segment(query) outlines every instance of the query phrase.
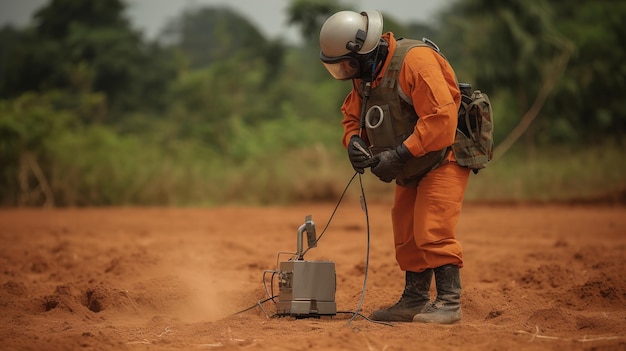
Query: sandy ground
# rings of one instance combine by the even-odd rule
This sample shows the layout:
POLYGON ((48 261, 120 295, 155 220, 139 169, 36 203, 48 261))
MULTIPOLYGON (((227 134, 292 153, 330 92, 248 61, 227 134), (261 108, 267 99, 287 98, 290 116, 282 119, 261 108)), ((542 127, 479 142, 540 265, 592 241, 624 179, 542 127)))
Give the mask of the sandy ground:
MULTIPOLYGON (((0 349, 10 350, 358 350, 626 350, 626 207, 614 206, 491 206, 467 204, 458 227, 458 236, 464 248, 465 266, 462 270, 463 289, 463 321, 450 326, 397 323, 391 326, 376 324, 349 313, 323 318, 274 317, 275 302, 256 303, 267 298, 263 283, 278 286, 265 271, 276 270, 277 261, 285 261, 296 248, 296 231, 310 213, 320 235, 336 204, 313 204, 288 207, 184 209, 145 208, 0 210, 0 349)), ((336 301, 339 312, 354 312, 358 308, 364 281, 368 242, 365 217, 358 204, 343 203, 317 247, 306 254, 306 260, 332 260, 336 265, 336 301)), ((366 293, 361 307, 364 314, 396 302, 403 286, 403 275, 395 263, 391 236, 388 204, 369 204, 371 240, 366 293)))

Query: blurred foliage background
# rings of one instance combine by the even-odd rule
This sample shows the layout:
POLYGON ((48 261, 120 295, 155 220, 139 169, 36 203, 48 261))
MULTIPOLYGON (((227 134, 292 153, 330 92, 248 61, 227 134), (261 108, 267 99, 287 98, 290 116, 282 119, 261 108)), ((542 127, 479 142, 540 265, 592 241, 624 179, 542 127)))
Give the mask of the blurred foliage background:
MULTIPOLYGON (((313 201, 337 201, 353 172, 340 141, 342 131, 339 107, 352 84, 333 80, 319 62, 318 32, 324 20, 335 11, 352 8, 332 0, 292 0, 288 10, 291 25, 299 27, 305 41, 293 46, 278 40, 267 40, 250 22, 228 7, 204 7, 191 9, 170 21, 156 41, 146 40, 123 15, 127 5, 121 0, 52 0, 35 14, 29 27, 18 29, 8 26, 0 28, 0 206, 208 206, 228 204, 265 205, 313 201)), ((626 124, 626 105, 622 105, 626 90, 626 2, 606 0, 572 2, 553 0, 514 1, 457 0, 439 13, 437 24, 401 23, 385 15, 385 31, 393 31, 397 37, 430 38, 438 44, 457 71, 458 78, 490 94, 495 114, 496 159, 487 168, 471 178, 466 201, 565 201, 625 198, 626 176, 623 153, 626 124)), ((390 200, 393 185, 381 183, 367 172, 364 181, 369 200, 390 200)), ((346 196, 359 197, 357 189, 346 196)))

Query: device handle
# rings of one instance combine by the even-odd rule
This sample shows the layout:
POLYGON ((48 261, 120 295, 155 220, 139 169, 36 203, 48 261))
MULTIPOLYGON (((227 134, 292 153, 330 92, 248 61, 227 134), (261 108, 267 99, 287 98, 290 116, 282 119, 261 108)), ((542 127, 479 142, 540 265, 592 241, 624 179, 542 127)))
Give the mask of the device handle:
POLYGON ((315 224, 312 219, 312 215, 307 215, 305 218, 305 223, 301 225, 298 229, 297 236, 297 250, 296 255, 298 256, 298 260, 302 260, 304 255, 303 248, 303 236, 306 231, 307 235, 307 243, 309 248, 317 247, 315 224))

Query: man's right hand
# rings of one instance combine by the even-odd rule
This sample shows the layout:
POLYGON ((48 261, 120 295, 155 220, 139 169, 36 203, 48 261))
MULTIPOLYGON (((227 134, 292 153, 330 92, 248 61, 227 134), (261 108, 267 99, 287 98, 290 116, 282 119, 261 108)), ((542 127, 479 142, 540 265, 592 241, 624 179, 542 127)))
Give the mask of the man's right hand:
POLYGON ((358 173, 363 174, 365 168, 370 167, 376 164, 377 162, 371 155, 368 150, 366 143, 358 136, 355 135, 351 137, 349 142, 347 146, 348 154, 351 163, 353 167, 358 173))

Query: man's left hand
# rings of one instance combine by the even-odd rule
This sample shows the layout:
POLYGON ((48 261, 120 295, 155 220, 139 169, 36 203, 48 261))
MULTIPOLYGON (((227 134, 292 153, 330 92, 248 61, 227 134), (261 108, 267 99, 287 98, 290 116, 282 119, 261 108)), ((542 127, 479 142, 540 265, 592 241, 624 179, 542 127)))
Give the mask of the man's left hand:
POLYGON ((394 150, 382 151, 373 157, 378 161, 376 165, 371 168, 371 172, 377 176, 381 180, 387 183, 389 183, 399 175, 408 160, 414 157, 402 143, 401 145, 394 150))

